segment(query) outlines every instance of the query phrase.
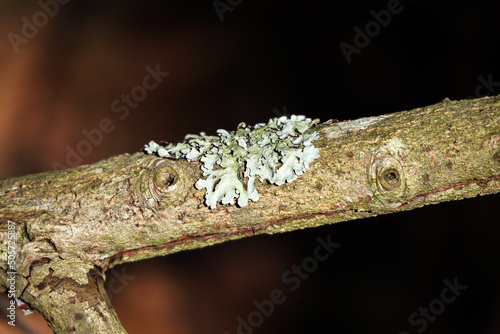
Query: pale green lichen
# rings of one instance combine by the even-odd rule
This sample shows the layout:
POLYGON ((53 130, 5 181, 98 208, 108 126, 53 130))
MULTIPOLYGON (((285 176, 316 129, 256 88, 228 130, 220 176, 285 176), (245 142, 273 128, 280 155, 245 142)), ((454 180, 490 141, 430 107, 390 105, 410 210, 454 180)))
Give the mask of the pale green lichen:
POLYGON ((208 136, 204 133, 197 135, 186 135, 184 142, 162 146, 153 141, 145 146, 145 151, 150 154, 156 153, 161 157, 177 159, 184 158, 190 161, 200 160, 203 164, 202 168, 203 174, 207 178, 198 180, 195 185, 197 189, 206 188, 206 203, 211 209, 215 208, 218 202, 225 204, 233 204, 236 198, 238 206, 247 206, 248 200, 257 201, 259 197, 254 185, 258 175, 261 182, 268 181, 279 186, 286 182, 292 182, 308 168, 310 163, 318 157, 319 150, 313 146, 312 141, 319 138, 316 132, 304 133, 320 121, 300 116, 292 115, 289 119, 285 116, 269 120, 268 124, 258 123, 253 128, 241 122, 236 131, 217 130, 217 136, 208 136), (238 171, 243 171, 241 176, 238 171))

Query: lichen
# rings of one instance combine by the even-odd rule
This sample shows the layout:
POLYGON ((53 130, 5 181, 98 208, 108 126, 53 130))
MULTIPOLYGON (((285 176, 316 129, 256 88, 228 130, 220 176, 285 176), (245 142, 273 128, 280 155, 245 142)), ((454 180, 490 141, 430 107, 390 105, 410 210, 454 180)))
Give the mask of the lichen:
POLYGON ((206 179, 199 179, 195 184, 197 189, 206 189, 206 204, 213 209, 220 202, 224 204, 234 204, 236 198, 238 205, 242 207, 247 205, 249 200, 256 201, 260 198, 255 186, 255 181, 258 175, 260 182, 267 181, 277 185, 281 185, 286 182, 292 182, 308 168, 310 163, 318 157, 319 151, 311 142, 319 138, 317 132, 307 133, 305 132, 320 121, 293 114, 290 118, 284 117, 270 119, 268 123, 259 123, 252 127, 240 122, 236 131, 217 130, 217 136, 208 136, 204 133, 197 135, 187 135, 183 142, 160 145, 153 141, 144 147, 148 154, 156 153, 160 157, 175 159, 184 158, 189 161, 200 160, 203 164, 201 168, 206 179))

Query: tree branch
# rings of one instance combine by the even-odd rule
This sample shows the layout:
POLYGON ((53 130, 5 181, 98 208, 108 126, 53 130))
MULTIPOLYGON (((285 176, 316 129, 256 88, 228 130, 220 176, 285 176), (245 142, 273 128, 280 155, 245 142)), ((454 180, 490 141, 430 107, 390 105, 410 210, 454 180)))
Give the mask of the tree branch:
POLYGON ((500 96, 472 100, 452 101, 446 100, 434 105, 408 111, 338 123, 318 125, 315 129, 321 137, 313 143, 320 150, 319 157, 298 180, 279 186, 255 182, 261 199, 242 208, 232 205, 219 205, 213 210, 204 205, 204 190, 195 189, 194 184, 201 176, 200 163, 165 159, 141 153, 119 155, 93 164, 65 170, 0 180, 0 292, 9 290, 12 281, 7 281, 15 270, 15 296, 41 312, 56 333, 125 333, 102 287, 105 271, 116 265, 264 233, 271 234, 413 209, 426 205, 500 192, 500 96), (8 258, 9 242, 16 247, 14 257, 8 258))

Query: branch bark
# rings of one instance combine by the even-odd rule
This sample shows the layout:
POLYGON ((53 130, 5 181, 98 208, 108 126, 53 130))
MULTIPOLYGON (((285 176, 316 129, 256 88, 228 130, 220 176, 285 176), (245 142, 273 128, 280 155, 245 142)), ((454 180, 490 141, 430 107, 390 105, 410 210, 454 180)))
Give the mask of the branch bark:
POLYGON ((203 203, 204 190, 195 190, 194 184, 201 176, 200 163, 164 159, 142 153, 120 155, 93 164, 65 170, 0 180, 0 293, 15 288, 13 294, 41 312, 55 333, 126 333, 119 321, 102 286, 106 271, 116 265, 264 233, 271 234, 413 209, 426 205, 500 192, 500 96, 452 102, 447 99, 432 106, 380 116, 317 126, 314 130, 321 136, 313 144, 320 149, 319 158, 312 163, 309 170, 292 183, 279 186, 255 182, 261 199, 244 207, 218 205, 216 209, 208 209, 203 203), (9 246, 15 246, 15 253, 9 246))

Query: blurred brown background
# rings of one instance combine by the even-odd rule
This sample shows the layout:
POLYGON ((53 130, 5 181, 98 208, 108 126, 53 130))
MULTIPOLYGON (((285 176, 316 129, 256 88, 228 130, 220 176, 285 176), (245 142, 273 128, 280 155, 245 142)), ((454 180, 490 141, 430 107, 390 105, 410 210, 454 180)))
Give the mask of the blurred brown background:
MULTIPOLYGON (((348 64, 338 45, 342 42, 353 44, 355 26, 362 28, 375 17, 370 12, 386 9, 390 1, 232 1, 232 11, 224 11, 222 22, 212 1, 72 1, 54 7, 55 1, 2 1, 0 5, 0 178, 52 170, 55 165, 87 164, 124 152, 137 152, 150 140, 179 141, 188 133, 214 133, 217 128, 234 129, 241 120, 250 125, 283 114, 303 114, 314 118, 343 120, 382 114, 428 105, 447 97, 455 99, 500 93, 499 1, 401 1, 401 10, 348 64), (139 93, 146 73, 157 67, 170 74, 136 104, 121 101, 123 94, 139 93), (103 119, 109 119, 111 131, 77 159, 67 157, 71 150, 77 151, 88 132, 98 128, 103 119), (22 30, 27 21, 40 27, 29 29, 22 30)), ((256 309, 252 302, 266 300, 275 288, 285 292, 286 300, 252 332, 257 333, 448 333, 500 333, 499 246, 499 195, 434 206, 404 213, 273 236, 261 236, 118 267, 108 274, 108 290, 121 320, 129 333, 237 334, 238 316, 246 319, 256 309), (313 254, 317 236, 328 237, 342 246, 293 292, 282 280, 283 273, 313 254), (409 323, 409 316, 440 296, 445 280, 455 279, 468 288, 423 328, 409 323)), ((0 333, 51 333, 39 315, 24 317, 19 313, 16 329, 0 321, 0 333)))

